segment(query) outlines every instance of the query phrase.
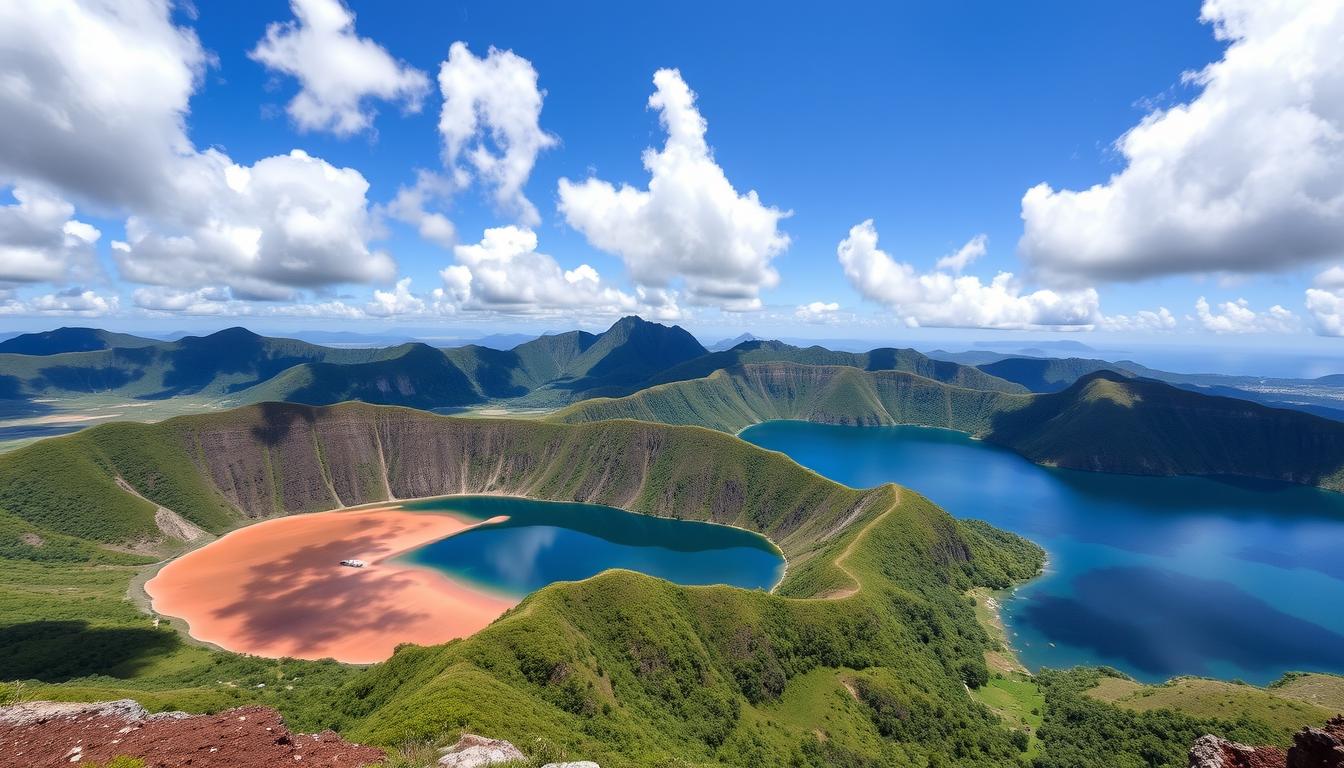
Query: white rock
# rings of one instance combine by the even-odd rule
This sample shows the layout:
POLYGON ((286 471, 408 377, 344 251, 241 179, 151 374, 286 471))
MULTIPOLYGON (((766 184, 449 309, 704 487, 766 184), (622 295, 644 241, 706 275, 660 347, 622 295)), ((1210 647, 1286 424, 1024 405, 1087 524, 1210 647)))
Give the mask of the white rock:
POLYGON ((127 699, 107 702, 91 703, 73 703, 42 701, 27 702, 0 708, 0 723, 18 726, 23 726, 50 720, 85 717, 112 717, 130 721, 144 720, 147 716, 146 710, 133 700, 127 699))
POLYGON ((541 768, 601 768, 597 763, 590 761, 576 761, 572 762, 565 762, 549 763, 541 768))
POLYGON ((527 758, 512 744, 506 741, 491 739, 473 734, 463 734, 456 744, 443 750, 444 753, 437 765, 449 768, 484 768, 492 765, 514 761, 522 761, 527 758))

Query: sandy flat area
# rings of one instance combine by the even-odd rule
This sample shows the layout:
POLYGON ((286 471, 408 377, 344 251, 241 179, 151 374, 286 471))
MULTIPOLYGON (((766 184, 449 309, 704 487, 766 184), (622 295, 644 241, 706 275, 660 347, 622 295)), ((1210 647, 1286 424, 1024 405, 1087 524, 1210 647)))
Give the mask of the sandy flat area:
POLYGON ((399 643, 436 644, 475 633, 518 602, 458 584, 440 572, 390 560, 398 554, 471 527, 475 523, 444 514, 412 513, 393 508, 309 514, 272 520, 237 530, 166 565, 144 586, 157 612, 187 620, 191 636, 233 651, 268 657, 331 658, 350 663, 372 663, 388 658, 399 643), (341 567, 342 559, 362 559, 369 565, 363 568, 341 567))

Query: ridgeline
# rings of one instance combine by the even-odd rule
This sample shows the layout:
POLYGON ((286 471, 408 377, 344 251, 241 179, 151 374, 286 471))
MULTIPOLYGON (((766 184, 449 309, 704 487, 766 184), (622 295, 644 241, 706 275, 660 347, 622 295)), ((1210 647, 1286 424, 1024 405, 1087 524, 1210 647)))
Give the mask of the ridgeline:
POLYGON ((743 365, 716 372, 705 378, 659 385, 626 397, 589 399, 557 412, 553 419, 571 424, 624 417, 671 424, 696 424, 731 433, 770 419, 791 419, 840 424, 875 425, 912 424, 954 429, 1009 448, 1040 464, 1076 469, 1146 475, 1194 475, 1240 477, 1290 482, 1344 492, 1344 424, 1300 412, 1272 408, 1244 400, 1198 394, 1160 382, 1103 371, 1084 376, 1059 393, 1032 395, 963 388, 902 371, 867 371, 851 367, 770 363, 743 365))
POLYGON ((975 586, 1003 587, 1036 573, 1043 557, 1038 547, 981 523, 955 520, 915 493, 889 485, 862 491, 835 484, 778 455, 710 430, 624 421, 577 425, 448 418, 406 409, 349 404, 325 408, 271 404, 144 425, 118 422, 0 455, 0 547, 17 567, 0 582, 0 680, 37 679, 40 695, 82 699, 130 696, 156 706, 208 710, 253 700, 278 706, 300 730, 335 727, 349 738, 384 745, 451 735, 464 728, 617 766, 662 764, 805 765, 954 762, 1015 767, 1022 747, 967 691, 989 677, 982 654, 991 644, 962 594, 975 586), (774 594, 721 587, 684 588, 625 570, 546 587, 474 637, 431 648, 403 647, 387 662, 363 670, 317 662, 269 661, 198 649, 119 602, 138 560, 104 545, 174 546, 154 520, 159 505, 210 531, 221 532, 249 519, 404 497, 457 493, 518 493, 532 498, 598 502, 641 512, 741 525, 771 537, 789 558, 789 573, 774 594), (61 561, 47 560, 47 542, 61 543, 61 561), (83 584, 80 605, 70 604, 70 584, 83 584))

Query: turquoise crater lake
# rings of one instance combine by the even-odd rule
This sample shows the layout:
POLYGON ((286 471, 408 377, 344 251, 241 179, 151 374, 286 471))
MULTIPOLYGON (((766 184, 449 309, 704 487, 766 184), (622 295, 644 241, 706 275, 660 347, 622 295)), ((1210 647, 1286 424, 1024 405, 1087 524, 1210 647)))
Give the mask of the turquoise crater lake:
POLYGON ((1265 684, 1290 671, 1344 672, 1344 495, 1284 484, 1189 478, 1149 478, 1054 469, 1038 466, 1011 452, 951 431, 918 427, 850 427, 779 421, 750 427, 741 438, 780 452, 832 479, 859 488, 893 481, 918 491, 958 517, 982 519, 1035 541, 1050 553, 1046 573, 1005 598, 1003 614, 1013 644, 1029 668, 1111 665, 1145 682, 1158 682, 1177 675, 1200 675, 1265 684))
POLYGON ((404 561, 435 569, 480 589, 519 598, 553 582, 582 580, 614 567, 632 570, 683 585, 721 584, 750 589, 770 590, 783 576, 785 561, 775 546, 758 534, 729 526, 648 516, 599 505, 537 501, 513 497, 463 496, 420 500, 403 504, 406 510, 443 512, 478 521, 506 515, 507 521, 483 525, 437 541, 402 555, 404 561))

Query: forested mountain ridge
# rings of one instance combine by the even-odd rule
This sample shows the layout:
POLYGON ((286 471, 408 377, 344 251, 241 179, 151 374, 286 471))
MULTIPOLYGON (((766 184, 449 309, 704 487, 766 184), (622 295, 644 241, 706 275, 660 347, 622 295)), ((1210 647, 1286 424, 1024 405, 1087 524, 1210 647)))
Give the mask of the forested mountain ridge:
POLYGON ((621 418, 699 425, 730 432, 770 419, 794 419, 828 423, 875 425, 910 424, 950 428, 1011 448, 1038 463, 1069 468, 1134 474, 1231 476, 1278 480, 1344 491, 1344 424, 1295 411, 1272 408, 1244 400, 1197 394, 1164 383, 1106 371, 1091 373, 1059 393, 1028 395, 972 390, 897 371, 865 371, 845 366, 809 366, 787 363, 737 366, 700 379, 659 385, 624 398, 584 400, 555 414, 555 420, 573 422, 621 418))

